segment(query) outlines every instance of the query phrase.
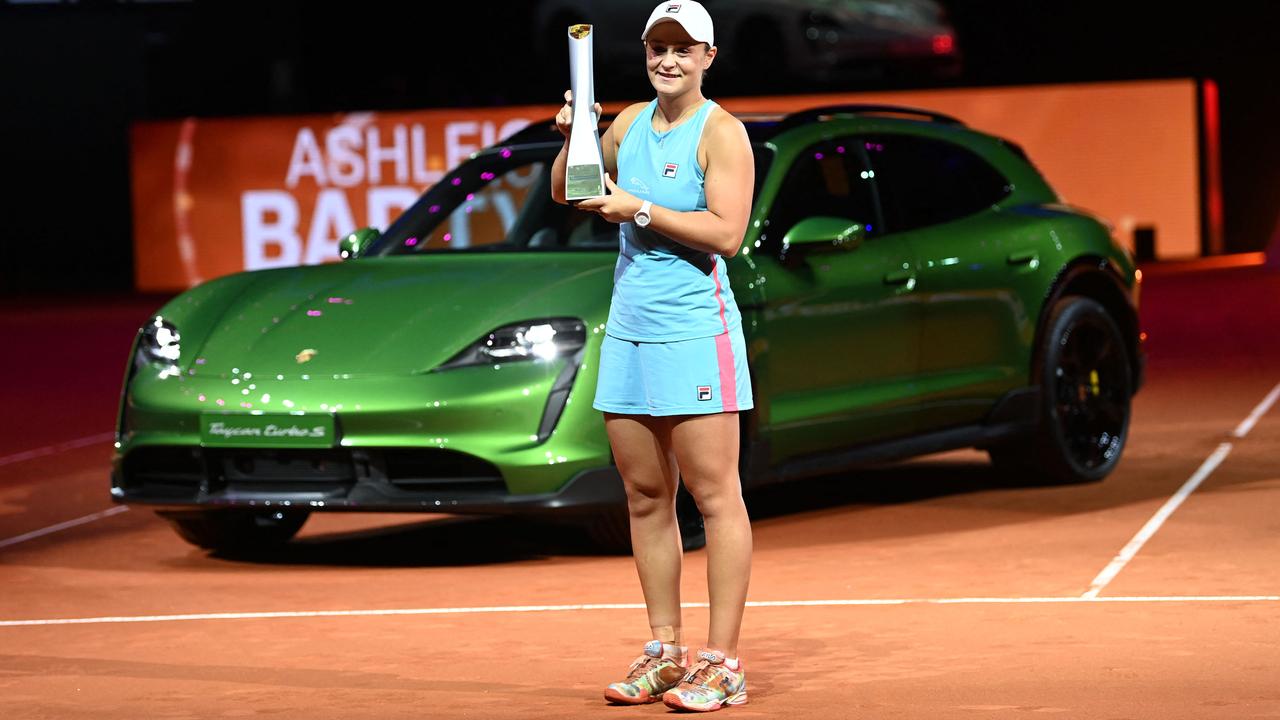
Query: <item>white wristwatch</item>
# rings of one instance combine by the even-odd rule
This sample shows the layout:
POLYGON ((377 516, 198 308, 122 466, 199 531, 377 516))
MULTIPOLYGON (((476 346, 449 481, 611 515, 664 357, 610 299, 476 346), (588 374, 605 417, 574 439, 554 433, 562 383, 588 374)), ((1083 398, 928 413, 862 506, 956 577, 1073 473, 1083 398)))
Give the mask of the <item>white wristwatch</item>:
POLYGON ((652 205, 651 201, 645 200, 634 216, 634 222, 639 227, 647 227, 651 220, 650 212, 652 205))

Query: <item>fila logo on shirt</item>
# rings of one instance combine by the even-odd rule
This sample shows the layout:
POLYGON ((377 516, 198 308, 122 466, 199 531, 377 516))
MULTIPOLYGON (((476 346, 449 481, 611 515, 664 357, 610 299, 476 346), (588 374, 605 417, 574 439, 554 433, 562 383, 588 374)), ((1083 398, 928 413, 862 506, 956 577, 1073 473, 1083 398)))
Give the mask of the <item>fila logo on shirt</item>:
POLYGON ((699 401, 706 401, 712 399, 712 390, 711 386, 697 386, 697 396, 699 401))
POLYGON ((678 3, 674 3, 667 6, 665 12, 671 14, 678 13, 682 5, 678 3))
POLYGON ((678 170, 678 165, 674 163, 666 163, 663 170, 662 175, 665 178, 675 178, 678 170))

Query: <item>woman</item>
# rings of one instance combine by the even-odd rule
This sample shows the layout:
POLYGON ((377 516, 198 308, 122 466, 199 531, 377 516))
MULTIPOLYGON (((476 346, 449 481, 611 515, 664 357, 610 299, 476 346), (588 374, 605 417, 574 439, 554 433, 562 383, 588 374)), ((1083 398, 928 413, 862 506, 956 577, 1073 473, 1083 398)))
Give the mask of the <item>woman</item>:
MULTIPOLYGON (((593 407, 603 411, 607 433, 627 493, 633 551, 653 635, 622 681, 609 685, 604 694, 612 703, 639 704, 661 700, 675 708, 705 711, 747 702, 746 682, 737 647, 749 578, 752 540, 738 474, 739 412, 753 407, 739 312, 728 282, 723 258, 736 255, 747 227, 754 181, 753 154, 742 123, 701 94, 702 78, 716 57, 711 18, 698 2, 684 1, 655 7, 642 35, 648 75, 658 97, 623 109, 601 139, 609 195, 579 202, 576 207, 620 224, 621 245, 593 407), (690 665, 682 638, 679 592, 682 550, 675 509, 676 490, 682 478, 704 518, 707 541, 710 621, 708 642, 690 665)), ((553 165, 553 197, 562 204, 572 97, 566 92, 566 103, 556 118, 566 143, 553 165)))

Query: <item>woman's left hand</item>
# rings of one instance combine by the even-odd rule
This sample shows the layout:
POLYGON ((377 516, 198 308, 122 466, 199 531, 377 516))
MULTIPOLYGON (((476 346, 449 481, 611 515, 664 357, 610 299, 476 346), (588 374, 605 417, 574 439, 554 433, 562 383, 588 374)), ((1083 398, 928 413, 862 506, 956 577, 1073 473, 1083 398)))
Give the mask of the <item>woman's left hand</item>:
POLYGON ((606 188, 610 194, 602 197, 583 200, 575 204, 578 209, 597 213, 606 220, 613 223, 629 222, 633 220, 635 213, 639 210, 642 203, 637 197, 620 189, 613 181, 609 174, 605 172, 604 177, 606 188))

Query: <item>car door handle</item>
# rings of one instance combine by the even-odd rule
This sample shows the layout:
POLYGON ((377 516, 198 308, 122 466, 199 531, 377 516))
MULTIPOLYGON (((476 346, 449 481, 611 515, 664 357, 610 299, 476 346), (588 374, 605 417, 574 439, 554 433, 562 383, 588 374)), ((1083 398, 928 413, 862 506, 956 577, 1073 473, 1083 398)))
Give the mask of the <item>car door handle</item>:
POLYGON ((885 284, 892 285, 912 284, 915 279, 915 273, 911 270, 904 270, 887 273, 883 279, 885 284))
POLYGON ((1038 263, 1038 252, 1034 250, 1026 250, 1010 254, 1007 259, 1009 264, 1015 265, 1032 264, 1038 263))

